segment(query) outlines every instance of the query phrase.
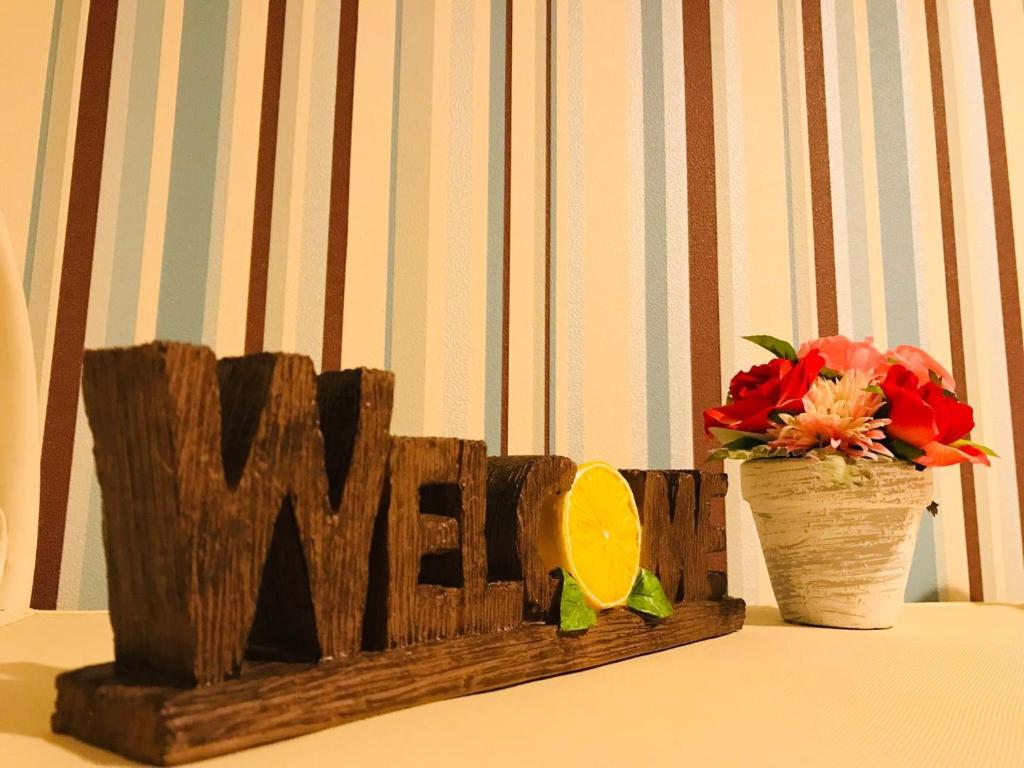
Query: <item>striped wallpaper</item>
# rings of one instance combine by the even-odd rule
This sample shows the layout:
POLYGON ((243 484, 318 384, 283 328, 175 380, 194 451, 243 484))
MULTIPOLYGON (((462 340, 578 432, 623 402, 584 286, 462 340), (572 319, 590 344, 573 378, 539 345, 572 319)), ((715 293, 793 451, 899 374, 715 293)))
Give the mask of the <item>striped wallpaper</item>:
MULTIPOLYGON (((39 372, 43 443, 40 541, 34 595, 36 607, 100 607, 106 603, 99 496, 78 386, 82 348, 163 338, 203 342, 224 356, 262 349, 301 351, 326 369, 364 365, 396 371, 395 432, 486 438, 492 452, 552 452, 640 467, 702 466, 708 445, 698 427, 701 408, 719 402, 730 373, 759 361, 760 352, 737 337, 756 332, 801 339, 828 332, 874 337, 878 345, 921 344, 949 363, 979 411, 975 437, 1001 452, 993 467, 937 472, 938 517, 925 516, 908 591, 909 599, 1023 600, 1024 354, 1021 326, 1024 256, 1024 4, 1019 0, 587 0, 52 0, 6 7, 0 39, 30 34, 32 94, 1 90, 16 106, 17 140, 0 147, 13 240, 24 252, 23 274, 39 372)), ((737 493, 736 466, 726 466, 735 487, 727 499, 730 592, 756 604, 773 599, 750 514, 737 493)))

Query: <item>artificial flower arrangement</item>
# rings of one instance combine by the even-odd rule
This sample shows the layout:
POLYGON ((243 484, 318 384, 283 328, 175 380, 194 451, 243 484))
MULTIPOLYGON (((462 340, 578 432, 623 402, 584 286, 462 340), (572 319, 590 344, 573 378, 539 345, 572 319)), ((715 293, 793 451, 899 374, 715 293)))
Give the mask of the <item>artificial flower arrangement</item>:
POLYGON ((726 404, 704 410, 704 428, 723 445, 712 454, 716 458, 755 459, 759 458, 840 456, 849 459, 910 461, 920 468, 945 466, 968 462, 988 465, 992 450, 967 438, 974 425, 973 408, 957 398, 954 377, 928 353, 914 346, 902 345, 883 353, 874 347, 871 338, 855 342, 843 336, 827 336, 803 343, 798 350, 786 341, 763 335, 743 337, 774 353, 775 359, 736 374, 730 382, 726 404))
POLYGON ((974 425, 973 409, 956 396, 956 383, 948 371, 924 350, 904 345, 881 353, 869 339, 854 341, 839 335, 807 341, 797 351, 790 343, 768 336, 747 336, 749 340, 772 352, 776 358, 735 375, 729 385, 727 403, 704 411, 705 429, 722 444, 711 456, 744 460, 740 470, 742 492, 754 518, 779 610, 786 621, 830 627, 873 629, 892 627, 902 605, 923 509, 935 510, 930 468, 969 462, 988 465, 992 450, 967 438, 974 425))

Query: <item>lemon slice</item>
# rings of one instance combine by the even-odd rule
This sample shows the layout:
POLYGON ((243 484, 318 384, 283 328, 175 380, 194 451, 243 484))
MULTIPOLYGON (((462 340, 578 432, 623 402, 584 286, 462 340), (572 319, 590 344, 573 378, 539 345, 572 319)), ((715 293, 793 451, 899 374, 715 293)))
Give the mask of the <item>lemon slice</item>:
POLYGON ((553 551, 560 562, 555 563, 571 573, 579 584, 587 601, 600 610, 624 604, 631 591, 639 568, 641 529, 637 507, 630 487, 624 477, 614 468, 605 462, 595 461, 582 464, 578 467, 571 489, 565 494, 557 511, 558 519, 547 530, 558 540, 547 551, 553 551))

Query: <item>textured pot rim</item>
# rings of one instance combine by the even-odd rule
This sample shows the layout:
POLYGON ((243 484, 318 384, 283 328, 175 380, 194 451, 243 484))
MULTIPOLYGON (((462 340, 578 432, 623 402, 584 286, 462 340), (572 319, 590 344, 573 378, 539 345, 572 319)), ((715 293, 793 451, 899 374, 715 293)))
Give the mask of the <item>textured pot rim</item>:
MULTIPOLYGON (((908 470, 915 472, 929 472, 930 467, 919 467, 911 462, 903 460, 889 461, 877 461, 866 459, 845 460, 847 464, 862 467, 869 467, 879 469, 908 470)), ((801 464, 808 465, 820 463, 822 460, 804 456, 798 457, 767 457, 746 459, 741 462, 741 466, 766 466, 786 464, 801 464)))

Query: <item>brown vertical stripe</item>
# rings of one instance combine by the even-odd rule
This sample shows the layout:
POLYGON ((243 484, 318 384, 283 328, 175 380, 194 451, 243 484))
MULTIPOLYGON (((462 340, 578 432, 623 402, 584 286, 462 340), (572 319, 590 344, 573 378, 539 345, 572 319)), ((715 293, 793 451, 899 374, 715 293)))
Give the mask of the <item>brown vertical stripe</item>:
POLYGON ((343 0, 341 7, 337 69, 331 186, 328 232, 323 341, 322 371, 340 369, 342 339, 349 214, 349 203, 355 68, 359 5, 359 0, 343 0))
MULTIPOLYGON (((925 13, 928 43, 936 150, 940 209, 953 373, 958 383, 960 398, 967 400, 967 384, 954 223, 951 175, 941 53, 935 0, 925 0, 925 13)), ((977 510, 973 467, 965 464, 960 466, 970 595, 971 600, 978 601, 983 600, 983 592, 977 510)))
POLYGON ((38 544, 31 605, 39 609, 55 609, 58 593, 83 354, 95 241, 113 51, 118 4, 116 0, 91 3, 89 7, 61 277, 41 458, 41 484, 38 544))
POLYGON ((503 235, 502 338, 501 397, 500 447, 501 455, 508 455, 509 391, 509 345, 510 323, 510 277, 511 267, 510 242, 512 115, 513 0, 506 0, 505 34, 504 141, 504 168, 503 235))
POLYGON ((838 317, 831 196, 831 188, 823 54, 820 0, 803 0, 802 11, 809 151, 817 302, 819 335, 833 335, 838 333, 838 317))
POLYGON ((721 398, 718 254, 717 232, 716 179, 710 14, 709 0, 683 0, 683 36, 688 212, 690 299, 690 327, 694 461, 700 467, 713 443, 704 433, 702 411, 719 403, 721 398))
POLYGON ((266 310, 270 243, 281 80, 287 0, 270 0, 268 17, 259 141, 258 149, 252 244, 246 326, 245 349, 246 354, 262 351, 266 310))
POLYGON ((552 60, 553 50, 552 27, 552 0, 546 0, 545 51, 545 219, 544 230, 545 266, 544 347, 544 453, 548 454, 552 452, 551 435, 551 409, 550 405, 551 383, 551 310, 552 264, 551 253, 552 223, 551 219, 552 199, 552 175, 551 171, 553 146, 552 137, 552 111, 554 107, 552 96, 552 60))
POLYGON ((1018 494, 1018 503, 1024 543, 1024 404, 1019 396, 1024 392, 1024 334, 1022 324, 1007 157, 997 60, 990 0, 976 0, 975 9, 990 162, 996 237, 996 243, 1009 389, 1011 394, 1010 403, 1018 494))

